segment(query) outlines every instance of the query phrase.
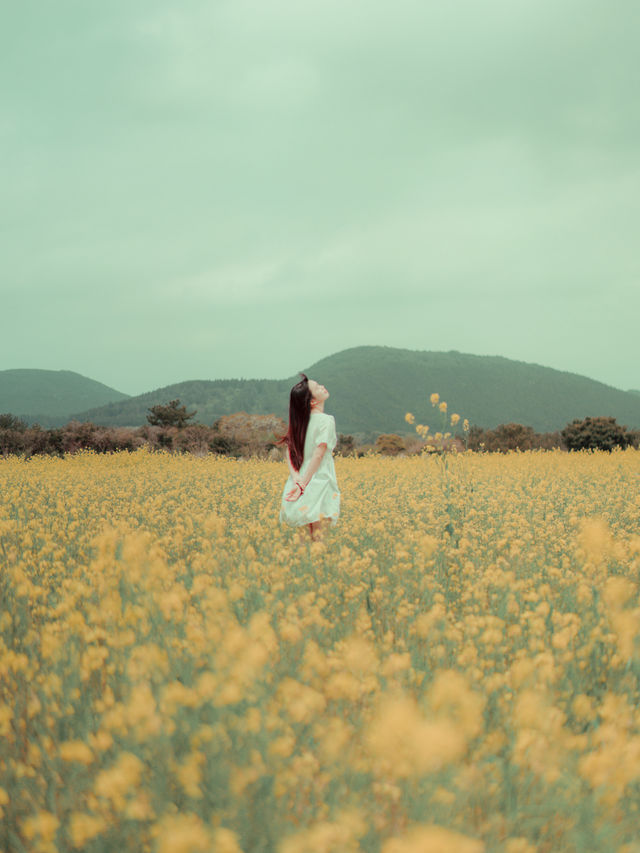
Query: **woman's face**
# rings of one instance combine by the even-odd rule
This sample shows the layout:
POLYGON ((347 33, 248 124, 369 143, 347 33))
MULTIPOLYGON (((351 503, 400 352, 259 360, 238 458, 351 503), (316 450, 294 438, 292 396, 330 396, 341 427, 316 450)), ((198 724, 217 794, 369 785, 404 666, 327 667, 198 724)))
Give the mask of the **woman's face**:
POLYGON ((312 395, 313 399, 319 402, 325 401, 330 395, 325 386, 320 384, 314 380, 309 380, 308 384, 312 395))

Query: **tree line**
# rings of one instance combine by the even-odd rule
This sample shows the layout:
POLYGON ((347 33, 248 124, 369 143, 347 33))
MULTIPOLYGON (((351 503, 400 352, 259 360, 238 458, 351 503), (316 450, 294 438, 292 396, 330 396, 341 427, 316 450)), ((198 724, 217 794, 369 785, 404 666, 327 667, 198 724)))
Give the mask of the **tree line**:
MULTIPOLYGON (((466 449, 478 452, 506 452, 515 450, 560 449, 568 451, 589 450, 612 450, 616 448, 640 447, 640 430, 628 430, 626 426, 618 425, 614 417, 587 417, 581 420, 575 419, 559 431, 538 433, 530 426, 514 423, 502 424, 493 429, 486 429, 476 425, 471 426, 466 440, 451 435, 445 443, 445 449, 460 451, 466 449)), ((405 439, 398 435, 379 435, 376 444, 377 449, 383 453, 395 455, 404 452, 422 452, 430 442, 429 438, 421 442, 414 438, 405 439)))
MULTIPOLYGON (((104 427, 88 422, 72 421, 63 427, 45 429, 36 424, 31 426, 10 413, 0 414, 0 452, 1 456, 18 455, 28 457, 39 454, 64 455, 87 449, 102 453, 124 450, 132 451, 145 445, 153 450, 204 455, 211 453, 238 458, 247 457, 280 458, 282 453, 276 444, 277 438, 286 432, 287 425, 283 419, 275 415, 252 415, 242 412, 221 416, 210 426, 192 421, 198 411, 190 411, 178 399, 149 408, 146 423, 143 427, 104 427)), ((491 430, 472 425, 466 440, 450 435, 444 445, 445 450, 487 452, 559 448, 570 451, 586 449, 599 450, 640 446, 640 432, 618 424, 614 417, 588 417, 568 424, 560 431, 549 433, 537 433, 529 426, 515 423, 503 424, 491 430)), ((392 433, 379 435, 373 443, 358 443, 352 435, 339 434, 336 449, 337 454, 363 456, 371 452, 392 456, 403 455, 416 455, 430 449, 429 440, 392 433)))

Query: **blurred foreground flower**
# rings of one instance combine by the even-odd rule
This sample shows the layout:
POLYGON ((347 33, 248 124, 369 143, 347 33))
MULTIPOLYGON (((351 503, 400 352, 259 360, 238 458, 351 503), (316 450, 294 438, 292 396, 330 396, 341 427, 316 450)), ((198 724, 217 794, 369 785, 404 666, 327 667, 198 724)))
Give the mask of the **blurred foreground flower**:
POLYGON ((485 853, 485 844, 481 841, 471 838, 456 831, 437 825, 412 826, 403 836, 389 839, 382 846, 381 853, 485 853))

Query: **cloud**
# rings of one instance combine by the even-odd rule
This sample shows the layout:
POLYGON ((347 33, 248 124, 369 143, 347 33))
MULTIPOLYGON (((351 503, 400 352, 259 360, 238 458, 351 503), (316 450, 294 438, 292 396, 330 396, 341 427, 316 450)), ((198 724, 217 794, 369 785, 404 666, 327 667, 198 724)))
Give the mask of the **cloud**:
POLYGON ((184 305, 228 307, 233 306, 245 307, 272 301, 277 289, 278 278, 282 271, 284 261, 264 260, 257 260, 247 262, 222 265, 208 268, 190 276, 177 278, 166 282, 157 296, 168 303, 174 303, 177 299, 184 305))

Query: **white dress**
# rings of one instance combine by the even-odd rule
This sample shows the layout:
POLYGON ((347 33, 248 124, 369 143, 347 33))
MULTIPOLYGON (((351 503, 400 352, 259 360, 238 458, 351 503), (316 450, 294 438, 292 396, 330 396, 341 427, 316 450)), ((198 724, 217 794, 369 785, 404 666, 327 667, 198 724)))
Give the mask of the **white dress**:
POLYGON ((315 449, 321 443, 326 443, 327 447, 316 473, 312 477, 303 494, 296 501, 285 501, 285 495, 296 485, 291 476, 287 479, 282 495, 279 521, 294 527, 305 525, 326 518, 331 518, 331 526, 335 526, 340 510, 340 494, 337 483, 332 452, 336 445, 337 441, 334 417, 323 412, 311 411, 310 418, 304 443, 303 462, 298 475, 304 479, 315 449))

